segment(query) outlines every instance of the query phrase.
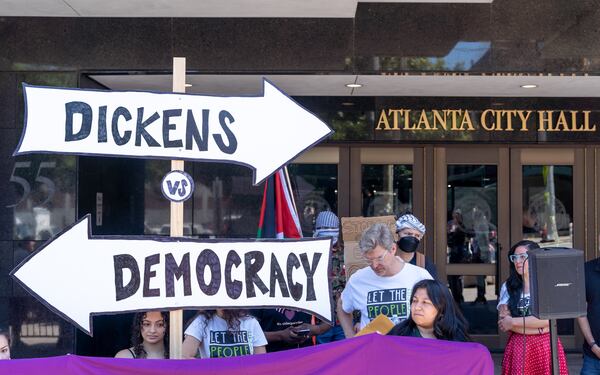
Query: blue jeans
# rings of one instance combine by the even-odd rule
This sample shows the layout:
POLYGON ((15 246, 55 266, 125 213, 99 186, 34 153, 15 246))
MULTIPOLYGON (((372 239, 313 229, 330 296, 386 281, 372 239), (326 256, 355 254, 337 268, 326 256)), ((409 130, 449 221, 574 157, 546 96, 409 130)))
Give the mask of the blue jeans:
POLYGON ((342 328, 341 325, 336 325, 326 332, 318 336, 317 337, 317 342, 320 344, 332 342, 341 340, 345 339, 345 336, 342 328))
POLYGON ((584 356, 583 365, 581 370, 580 375, 600 375, 600 359, 599 359, 595 357, 593 358, 589 356, 585 355, 584 356))

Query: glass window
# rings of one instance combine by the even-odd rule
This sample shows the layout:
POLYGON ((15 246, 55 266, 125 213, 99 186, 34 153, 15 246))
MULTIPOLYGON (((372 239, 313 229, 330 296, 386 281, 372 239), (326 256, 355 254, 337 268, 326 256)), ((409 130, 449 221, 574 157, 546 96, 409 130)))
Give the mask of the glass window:
POLYGON ((193 201, 193 236, 207 237, 248 238, 256 238, 264 188, 264 184, 257 186, 252 186, 252 172, 249 168, 237 165, 208 163, 194 163, 194 171, 195 191, 193 201))
POLYGON ((497 304, 496 285, 496 279, 494 276, 476 275, 448 275, 449 286, 456 302, 468 323, 469 323, 469 334, 496 334, 498 316, 496 308, 497 304))
MULTIPOLYGON (((573 166, 555 166, 525 165, 522 172, 523 190, 523 238, 537 242, 543 247, 573 247, 573 166)), ((558 334, 570 335, 574 334, 574 321, 570 319, 560 319, 557 324, 558 334)))
MULTIPOLYGON (((252 186, 252 171, 248 168, 236 165, 226 165, 219 163, 199 163, 185 162, 185 169, 193 177, 195 186, 193 197, 184 203, 184 236, 211 238, 215 237, 238 238, 255 238, 257 232, 264 185, 252 186)), ((144 219, 146 234, 170 235, 170 203, 161 193, 160 182, 170 169, 170 161, 151 160, 146 162, 144 219)))
POLYGON ((297 199, 296 204, 298 211, 303 236, 308 237, 312 237, 314 229, 314 221, 319 212, 329 210, 337 214, 338 180, 338 168, 337 164, 290 164, 288 168, 293 190, 297 199))
POLYGON ((573 247, 573 166, 538 166, 528 165, 523 167, 522 179, 523 183, 523 238, 539 242, 542 247, 573 247))
POLYGON ((12 191, 13 201, 5 207, 14 209, 14 227, 13 240, 47 240, 75 221, 75 215, 76 158, 72 156, 48 155, 29 155, 16 157, 9 180, 12 191))
POLYGON ((497 165, 449 165, 447 172, 448 185, 447 189, 448 209, 447 216, 448 220, 447 229, 447 263, 495 263, 497 244, 497 165))
POLYGON ((386 164, 388 165, 362 165, 362 215, 366 217, 389 215, 395 215, 401 212, 412 210, 412 165, 406 165, 402 164, 398 165, 386 164))
MULTIPOLYGON (((47 240, 56 235, 76 220, 77 178, 77 160, 75 156, 34 154, 15 157, 7 157, 0 167, 6 192, 1 199, 0 215, 2 222, 0 249, 0 327, 9 329, 12 337, 12 346, 11 351, 13 358, 23 358, 62 355, 73 351, 74 331, 72 326, 39 302, 9 277, 8 273, 47 240)), ((70 72, 28 72, 17 74, 15 85, 7 93, 8 97, 16 95, 22 99, 16 102, 16 108, 7 107, 10 114, 14 109, 16 115, 13 123, 5 121, 5 129, 0 129, 0 138, 5 151, 15 150, 24 117, 24 103, 21 83, 25 82, 35 85, 69 87, 76 87, 78 74, 70 72)))

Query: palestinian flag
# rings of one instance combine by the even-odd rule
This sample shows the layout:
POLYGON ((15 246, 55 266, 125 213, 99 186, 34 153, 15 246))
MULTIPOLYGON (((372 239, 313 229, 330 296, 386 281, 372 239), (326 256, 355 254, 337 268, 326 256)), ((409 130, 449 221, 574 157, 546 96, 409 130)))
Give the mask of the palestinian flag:
POLYGON ((280 169, 272 176, 267 179, 265 183, 263 198, 260 215, 259 226, 257 234, 257 238, 302 238, 300 224, 288 177, 287 168, 280 169))

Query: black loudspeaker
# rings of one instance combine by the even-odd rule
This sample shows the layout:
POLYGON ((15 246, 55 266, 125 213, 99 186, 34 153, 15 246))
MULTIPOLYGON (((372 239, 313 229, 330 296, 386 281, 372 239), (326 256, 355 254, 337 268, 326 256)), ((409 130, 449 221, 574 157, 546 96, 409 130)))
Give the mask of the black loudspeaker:
POLYGON ((572 318, 586 315, 584 260, 584 251, 567 248, 542 248, 528 251, 530 283, 530 293, 532 314, 540 319, 555 319, 572 318))

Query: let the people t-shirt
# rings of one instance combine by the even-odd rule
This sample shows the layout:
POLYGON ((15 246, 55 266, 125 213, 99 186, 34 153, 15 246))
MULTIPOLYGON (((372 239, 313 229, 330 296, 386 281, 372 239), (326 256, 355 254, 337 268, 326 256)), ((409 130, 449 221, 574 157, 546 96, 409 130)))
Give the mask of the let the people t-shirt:
POLYGON ((184 334, 192 336, 201 342, 199 349, 201 358, 206 358, 229 357, 253 354, 253 347, 264 346, 268 343, 266 338, 259 324, 255 318, 251 317, 240 318, 240 327, 236 330, 228 330, 227 322, 223 319, 215 315, 208 322, 204 316, 200 315, 189 325, 184 334))
POLYGON ((414 284, 424 279, 432 279, 431 275, 424 268, 405 263, 401 271, 395 275, 387 277, 379 276, 369 267, 362 268, 351 276, 342 294, 342 308, 347 313, 351 313, 355 310, 361 311, 361 320, 360 325, 361 329, 380 314, 385 314, 395 325, 407 318, 410 312, 410 298, 414 284))

